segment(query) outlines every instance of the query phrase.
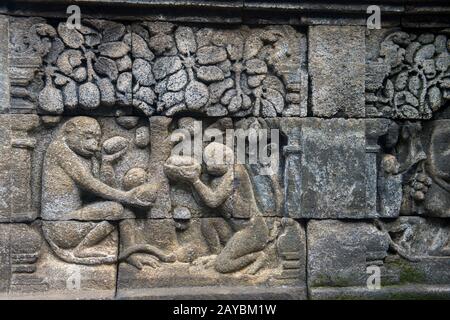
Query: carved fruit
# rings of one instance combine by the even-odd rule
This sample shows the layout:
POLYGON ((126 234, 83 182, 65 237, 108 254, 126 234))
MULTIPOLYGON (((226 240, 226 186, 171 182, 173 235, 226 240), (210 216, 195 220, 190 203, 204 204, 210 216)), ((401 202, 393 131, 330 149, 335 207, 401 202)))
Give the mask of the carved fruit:
POLYGON ((75 82, 71 80, 63 87, 64 105, 69 109, 75 109, 78 104, 77 86, 75 82))
POLYGON ((84 42, 84 38, 82 34, 80 33, 75 29, 69 29, 64 22, 61 22, 58 26, 58 32, 63 41, 68 47, 76 49, 81 47, 82 46, 84 42))
POLYGON ((148 183, 137 187, 133 189, 132 190, 133 193, 138 200, 145 202, 152 202, 156 201, 156 198, 161 187, 158 183, 148 183))
POLYGON ((135 142, 136 146, 140 148, 144 148, 148 146, 150 142, 150 135, 149 128, 144 126, 136 129, 135 138, 135 142))
POLYGON ((90 110, 96 109, 100 104, 100 92, 97 86, 90 82, 88 82, 81 85, 80 84, 79 91, 79 101, 80 105, 83 109, 90 110))
POLYGON ((209 93, 208 89, 206 85, 197 81, 192 81, 187 85, 185 93, 185 102, 189 109, 194 110, 198 110, 204 106, 208 101, 209 97, 209 93))
POLYGON ((194 158, 186 156, 172 156, 168 158, 164 166, 164 172, 168 178, 174 181, 185 180, 191 179, 200 176, 201 166, 194 158))
POLYGON ((127 139, 120 136, 116 136, 106 140, 103 144, 103 149, 106 154, 111 155, 119 152, 128 147, 128 143, 129 143, 127 139))
POLYGON ((63 98, 61 91, 53 86, 51 76, 47 75, 47 80, 44 89, 40 92, 39 97, 39 104, 41 109, 51 114, 59 114, 63 113, 64 109, 63 98))
POLYGON ((109 79, 105 78, 97 80, 97 83, 100 90, 100 92, 101 104, 109 107, 114 105, 115 103, 115 89, 113 85, 109 79))
POLYGON ((436 87, 434 86, 430 88, 428 92, 428 97, 430 105, 430 108, 434 111, 438 110, 440 108, 441 104, 441 93, 439 89, 436 87))

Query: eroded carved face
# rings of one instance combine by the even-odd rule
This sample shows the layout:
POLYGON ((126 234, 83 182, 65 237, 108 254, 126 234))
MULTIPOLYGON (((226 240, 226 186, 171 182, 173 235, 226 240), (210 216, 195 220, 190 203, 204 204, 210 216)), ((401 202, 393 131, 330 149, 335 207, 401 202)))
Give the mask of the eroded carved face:
POLYGON ((232 150, 228 147, 222 144, 215 142, 213 142, 206 147, 204 151, 204 159, 206 166, 207 171, 209 175, 219 176, 224 175, 227 171, 231 169, 234 162, 234 155, 232 150))
POLYGON ((70 149, 79 155, 88 158, 92 157, 94 153, 100 150, 100 146, 101 130, 99 123, 95 119, 87 117, 77 117, 68 121, 64 126, 65 140, 70 149))
POLYGON ((434 174, 438 177, 449 182, 450 180, 450 128, 444 125, 440 125, 435 127, 431 138, 431 143, 430 147, 431 155, 431 168, 434 174))

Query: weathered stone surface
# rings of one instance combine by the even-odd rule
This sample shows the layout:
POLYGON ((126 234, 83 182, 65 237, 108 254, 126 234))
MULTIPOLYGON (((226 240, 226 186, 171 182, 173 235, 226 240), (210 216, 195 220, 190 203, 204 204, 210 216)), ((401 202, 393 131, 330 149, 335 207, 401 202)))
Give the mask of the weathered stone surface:
POLYGON ((286 4, 250 1, 172 3, 170 8, 149 2, 112 4, 102 8, 97 0, 84 9, 80 28, 71 29, 63 15, 46 6, 1 6, 0 21, 0 122, 0 298, 115 299, 184 299, 227 298, 241 299, 450 298, 449 153, 449 25, 433 4, 406 6, 386 0, 382 5, 382 29, 371 29, 365 6, 359 3, 346 4, 341 16, 334 15, 342 5, 307 2, 286 4), (424 24, 424 8, 438 17, 424 24), (413 16, 418 18, 416 26, 410 24, 413 16))
POLYGON ((448 289, 450 282, 448 267, 450 261, 448 257, 448 222, 444 220, 428 220, 417 217, 402 217, 396 220, 378 221, 374 224, 363 222, 346 222, 333 220, 311 221, 307 225, 308 243, 308 277, 310 292, 313 298, 351 298, 359 293, 368 298, 418 297, 425 295, 440 297, 448 297, 448 289), (378 289, 369 287, 374 282, 369 278, 374 267, 382 278, 378 289))
POLYGON ((55 27, 43 19, 15 18, 9 47, 12 70, 19 78, 10 85, 20 87, 12 92, 19 99, 17 108, 37 111, 42 114, 87 114, 94 109, 98 114, 109 115, 121 107, 134 107, 134 113, 149 116, 155 113, 169 116, 188 111, 204 114, 214 105, 220 105, 223 111, 219 114, 240 117, 249 115, 266 117, 283 116, 306 116, 307 108, 306 41, 304 35, 287 25, 256 28, 247 27, 216 29, 171 24, 168 30, 158 28, 159 22, 143 22, 129 25, 103 20, 85 20, 80 30, 68 29, 62 21, 55 27), (166 102, 166 92, 179 93, 184 97, 174 105, 166 102), (226 89, 218 91, 216 85, 225 79, 232 82, 226 89), (143 98, 143 91, 155 93, 153 99, 143 98), (32 49, 24 50, 28 42, 32 42, 32 49), (129 70, 132 63, 132 78, 129 70))
POLYGON ((365 117, 364 101, 365 61, 365 28, 356 26, 314 26, 309 28, 308 36, 309 50, 309 73, 311 78, 312 92, 311 103, 314 116, 323 117, 341 116, 346 117, 365 117))
POLYGON ((400 119, 430 119, 434 113, 442 112, 442 108, 450 98, 449 90, 450 80, 448 72, 450 65, 450 52, 447 44, 448 36, 445 30, 435 33, 409 33, 405 31, 396 29, 370 30, 367 39, 366 92, 366 114, 370 117, 386 117, 400 119))
MULTIPOLYGON (((161 250, 156 257, 137 253, 131 256, 127 263, 120 263, 118 296, 126 296, 141 291, 151 296, 154 289, 193 286, 193 287, 230 286, 237 286, 276 287, 283 284, 289 287, 295 287, 302 288, 305 280, 305 234, 302 226, 292 219, 284 219, 280 226, 279 219, 265 219, 267 224, 273 232, 281 232, 277 239, 258 249, 264 257, 265 262, 262 266, 256 267, 259 259, 250 258, 259 251, 235 259, 225 256, 234 251, 234 254, 243 254, 245 250, 257 250, 248 246, 256 246, 256 241, 260 241, 262 236, 261 232, 252 234, 258 237, 253 240, 241 238, 246 232, 251 230, 255 231, 251 221, 225 220, 218 218, 201 218, 203 219, 147 220, 126 220, 121 222, 121 230, 132 228, 139 231, 132 240, 146 245, 149 251, 156 244, 161 250), (223 241, 224 249, 215 248, 208 241, 212 240, 205 232, 210 232, 209 228, 215 229, 221 227, 220 236, 223 241), (242 231, 238 234, 231 231, 236 227, 242 231), (175 256, 168 255, 169 251, 175 256), (273 230, 280 227, 279 231, 273 230), (218 253, 213 251, 219 249, 218 253), (251 261, 255 262, 247 265, 251 261)), ((120 252, 127 252, 126 245, 120 252)))
MULTIPOLYGON (((46 228, 41 229, 38 225, 14 224, 0 224, 0 273, 2 277, 2 283, 0 287, 0 295, 1 299, 10 298, 18 298, 35 297, 59 299, 113 298, 115 293, 115 283, 116 269, 114 265, 85 265, 79 261, 84 259, 72 256, 69 248, 65 247, 62 255, 61 250, 54 242, 70 246, 72 241, 76 241, 90 228, 79 222, 66 222, 67 228, 55 238, 49 241, 45 236, 46 228)), ((112 238, 99 243, 94 249, 100 252, 111 254, 115 257, 117 253, 117 244, 114 249, 112 238)), ((117 242, 117 232, 114 236, 117 242)))
POLYGON ((31 179, 32 153, 37 141, 27 133, 36 128, 39 124, 39 118, 34 115, 0 115, 0 148, 1 152, 0 167, 0 222, 13 222, 32 221, 38 214, 37 208, 32 201, 32 196, 36 194, 31 188, 31 179))
POLYGON ((402 172, 399 168, 398 161, 391 153, 398 140, 399 126, 388 119, 363 119, 357 120, 308 118, 304 119, 285 118, 268 121, 271 127, 279 129, 288 139, 282 147, 283 161, 286 215, 296 218, 350 218, 357 219, 381 217, 395 217, 399 216, 402 199, 402 172))
POLYGON ((9 39, 9 20, 7 16, 0 15, 0 30, 2 30, 0 41, 1 45, 0 50, 0 113, 1 113, 8 109, 10 97, 9 94, 9 86, 10 88, 9 79, 9 64, 8 57, 9 45, 8 47, 9 39))

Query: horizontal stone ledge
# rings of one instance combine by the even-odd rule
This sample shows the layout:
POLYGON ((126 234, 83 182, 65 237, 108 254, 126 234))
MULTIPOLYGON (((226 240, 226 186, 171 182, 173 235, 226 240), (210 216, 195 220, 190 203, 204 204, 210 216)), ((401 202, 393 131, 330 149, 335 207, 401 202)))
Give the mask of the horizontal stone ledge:
POLYGON ((190 287, 166 288, 119 290, 116 298, 121 300, 134 299, 153 299, 151 300, 166 299, 200 300, 207 299, 259 299, 282 300, 302 300, 307 299, 306 291, 305 287, 287 287, 279 288, 257 287, 244 286, 232 287, 221 286, 223 287, 200 287, 196 288, 190 287))
POLYGON ((364 287, 345 287, 333 288, 329 287, 315 288, 310 289, 309 295, 311 300, 318 300, 337 299, 341 300, 368 299, 397 299, 401 300, 406 299, 450 299, 450 287, 443 285, 421 285, 413 284, 415 285, 401 286, 389 286, 383 287, 379 290, 370 290, 364 287))
POLYGON ((243 21, 251 21, 256 18, 258 23, 262 23, 266 20, 274 22, 278 20, 295 24, 309 25, 326 24, 351 24, 366 25, 367 9, 369 5, 378 5, 384 18, 392 17, 397 18, 415 16, 448 16, 450 9, 446 1, 434 1, 432 5, 425 1, 415 1, 411 2, 382 0, 368 2, 362 0, 343 3, 339 1, 269 1, 187 1, 153 0, 84 0, 77 1, 57 0, 51 2, 51 7, 47 5, 49 0, 10 0, 0 6, 0 13, 19 15, 31 15, 36 14, 49 17, 67 17, 66 10, 68 5, 80 5, 85 16, 106 17, 113 17, 117 19, 138 19, 144 16, 149 19, 226 23, 239 23, 243 21), (101 12, 97 9, 101 8, 101 12))

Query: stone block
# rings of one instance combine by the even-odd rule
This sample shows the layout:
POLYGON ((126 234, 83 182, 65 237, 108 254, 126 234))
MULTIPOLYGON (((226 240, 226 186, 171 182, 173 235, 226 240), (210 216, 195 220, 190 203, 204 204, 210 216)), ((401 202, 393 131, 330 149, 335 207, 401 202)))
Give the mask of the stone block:
POLYGON ((252 218, 251 220, 214 218, 197 218, 186 221, 161 219, 155 220, 126 220, 121 222, 121 230, 133 230, 134 234, 131 245, 123 239, 125 233, 121 232, 122 243, 120 255, 124 260, 119 266, 118 297, 143 296, 156 298, 164 293, 170 295, 170 288, 179 288, 181 293, 186 287, 192 287, 194 291, 188 294, 182 293, 182 297, 191 295, 198 298, 202 295, 195 290, 204 287, 214 295, 220 294, 220 287, 238 287, 243 289, 249 286, 262 291, 277 290, 281 285, 302 290, 306 279, 305 266, 305 236, 303 226, 294 220, 287 218, 252 218), (216 243, 215 236, 220 242, 216 243), (132 248, 137 249, 133 254, 132 248))
POLYGON ((0 46, 0 113, 2 113, 9 109, 10 98, 9 91, 9 65, 8 54, 9 50, 8 46, 9 40, 9 17, 2 15, 0 15, 0 32, 1 30, 0 41, 1 45, 0 46))
POLYGON ((396 119, 429 119, 439 117, 449 118, 448 110, 445 106, 450 98, 448 80, 446 74, 450 65, 449 61, 448 35, 444 32, 431 32, 427 30, 423 30, 416 32, 396 28, 392 29, 371 30, 367 33, 366 96, 366 117, 382 117, 396 119))
POLYGON ((310 221, 307 226, 308 252, 308 283, 310 294, 313 299, 349 299, 358 297, 391 299, 396 298, 449 297, 450 281, 448 267, 450 260, 448 256, 449 245, 448 240, 449 225, 447 221, 442 219, 426 219, 418 217, 401 217, 394 220, 377 221, 373 223, 330 220, 310 221), (378 281, 377 287, 375 277, 378 281))
POLYGON ((310 26, 308 34, 308 67, 312 91, 311 102, 313 115, 319 117, 365 117, 364 103, 365 61, 365 27, 359 26, 310 26))

